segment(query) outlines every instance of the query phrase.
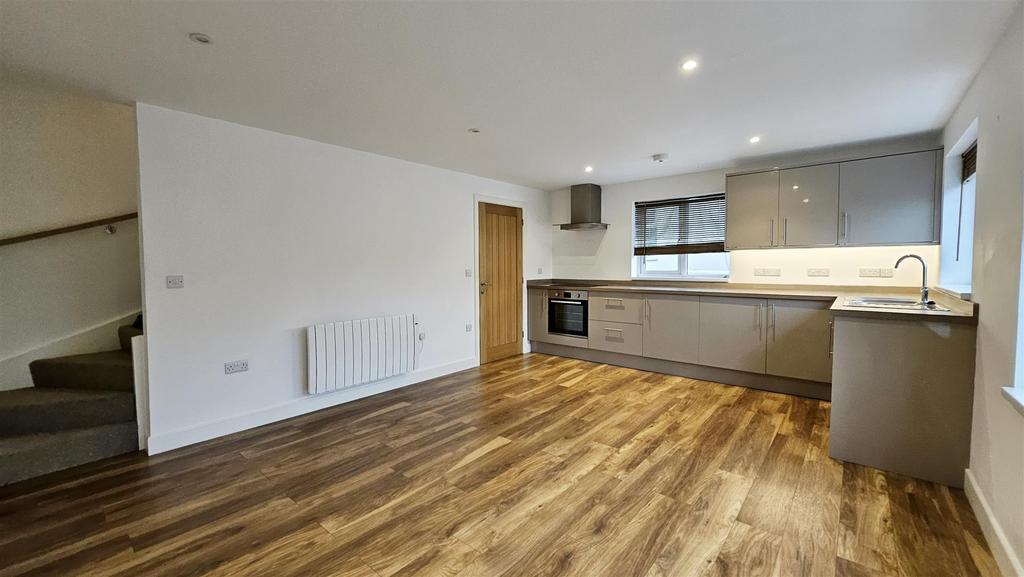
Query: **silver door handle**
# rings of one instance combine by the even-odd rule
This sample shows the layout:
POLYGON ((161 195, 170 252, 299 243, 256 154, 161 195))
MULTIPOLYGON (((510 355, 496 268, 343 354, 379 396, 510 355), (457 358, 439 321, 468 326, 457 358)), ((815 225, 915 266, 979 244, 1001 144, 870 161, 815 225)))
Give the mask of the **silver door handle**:
POLYGON ((829 339, 828 356, 832 357, 834 353, 834 321, 830 320, 828 323, 829 329, 829 339))
POLYGON ((487 287, 490 286, 489 283, 485 282, 481 282, 480 285, 480 294, 484 294, 486 290, 487 287))

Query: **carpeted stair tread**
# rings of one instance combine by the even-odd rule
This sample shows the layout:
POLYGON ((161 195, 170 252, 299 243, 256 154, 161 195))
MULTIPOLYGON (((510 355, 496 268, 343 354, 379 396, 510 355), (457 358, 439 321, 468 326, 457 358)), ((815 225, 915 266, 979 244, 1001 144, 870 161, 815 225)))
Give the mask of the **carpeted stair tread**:
POLYGON ((134 377, 131 352, 123 350, 110 351, 34 360, 29 367, 36 387, 68 388, 130 391, 134 391, 134 377))
POLYGON ((138 450, 137 425, 133 422, 128 422, 47 433, 38 433, 0 438, 0 486, 59 470, 113 456, 138 450))
POLYGON ((0 392, 0 436, 22 435, 31 433, 48 432, 135 421, 135 405, 134 394, 129 392, 79 389, 37 388, 31 387, 0 392))

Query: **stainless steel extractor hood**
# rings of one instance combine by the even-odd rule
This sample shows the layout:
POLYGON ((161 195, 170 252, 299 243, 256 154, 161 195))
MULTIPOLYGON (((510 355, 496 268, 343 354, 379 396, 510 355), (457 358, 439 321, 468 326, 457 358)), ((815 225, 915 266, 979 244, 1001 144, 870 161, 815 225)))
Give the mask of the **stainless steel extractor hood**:
POLYGON ((571 186, 571 208, 570 212, 571 222, 559 225, 561 230, 600 230, 607 229, 608 224, 601 222, 601 187, 595 184, 580 184, 571 186))

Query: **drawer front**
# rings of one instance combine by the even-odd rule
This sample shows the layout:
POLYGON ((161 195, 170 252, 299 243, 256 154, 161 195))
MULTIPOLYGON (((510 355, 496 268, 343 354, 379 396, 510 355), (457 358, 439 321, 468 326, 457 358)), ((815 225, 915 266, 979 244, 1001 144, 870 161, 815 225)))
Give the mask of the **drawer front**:
POLYGON ((589 348, 619 353, 635 355, 641 355, 643 350, 642 343, 642 325, 595 320, 591 319, 588 326, 589 348))
POLYGON ((617 293, 591 293, 589 300, 589 319, 607 321, 622 323, 641 324, 643 305, 643 298, 635 295, 629 295, 617 293))

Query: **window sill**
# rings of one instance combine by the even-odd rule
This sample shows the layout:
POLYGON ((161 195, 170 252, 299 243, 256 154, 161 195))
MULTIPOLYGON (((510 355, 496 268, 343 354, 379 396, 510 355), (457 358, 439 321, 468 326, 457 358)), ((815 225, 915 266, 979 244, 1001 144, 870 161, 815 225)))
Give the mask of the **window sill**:
POLYGON ((1002 394, 1013 407, 1024 417, 1024 388, 1018 387, 1002 387, 1002 394))

